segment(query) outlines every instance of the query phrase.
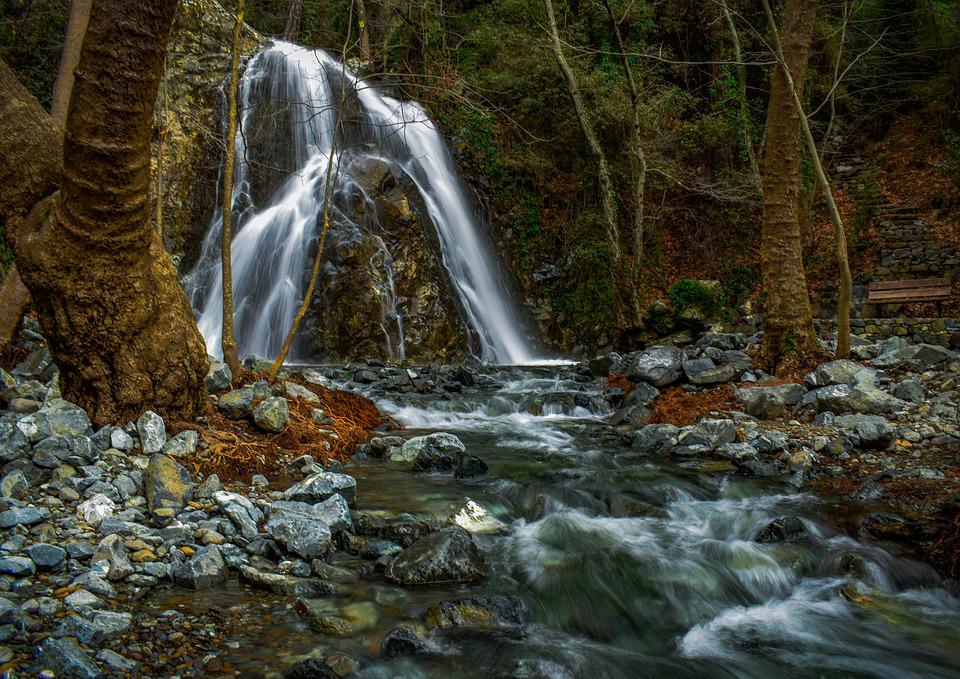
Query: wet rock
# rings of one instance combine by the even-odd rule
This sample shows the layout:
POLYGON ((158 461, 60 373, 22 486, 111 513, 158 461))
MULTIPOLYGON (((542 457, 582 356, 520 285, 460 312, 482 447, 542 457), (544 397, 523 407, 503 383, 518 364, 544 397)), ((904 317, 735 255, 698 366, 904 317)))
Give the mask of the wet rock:
MULTIPOLYGON (((222 491, 212 492, 212 497, 223 513, 227 515, 245 538, 252 539, 257 536, 259 523, 263 520, 263 513, 247 498, 239 494, 222 491)), ((219 478, 216 483, 219 487, 219 478)))
POLYGON ((351 622, 342 617, 330 614, 329 603, 325 600, 298 599, 296 606, 297 611, 306 619, 313 630, 326 636, 341 637, 348 637, 356 635, 358 630, 351 622))
POLYGON ((98 493, 77 506, 76 512, 78 517, 88 524, 95 527, 99 525, 105 519, 112 517, 116 506, 113 500, 106 496, 98 493))
POLYGON ((424 617, 429 627, 438 628, 466 627, 484 629, 507 625, 522 625, 527 621, 529 613, 523 601, 515 597, 498 595, 470 598, 451 601, 444 601, 428 609, 424 617))
POLYGON ((426 536, 415 542, 394 559, 386 570, 386 578, 390 581, 403 585, 418 585, 476 581, 487 576, 487 568, 484 556, 469 533, 459 527, 450 527, 426 536))
POLYGON ((22 556, 8 556, 0 558, 0 575, 10 575, 17 578, 33 575, 36 571, 36 567, 34 563, 30 558, 22 556))
POLYGON ((220 396, 217 406, 224 416, 230 419, 242 419, 248 416, 252 412, 253 408, 254 393, 252 388, 246 387, 234 390, 220 396))
POLYGON ((854 436, 861 447, 875 449, 886 449, 892 443, 895 436, 895 429, 887 420, 880 416, 872 415, 849 414, 837 417, 836 424, 844 433, 854 436))
POLYGON ((341 679, 342 675, 337 672, 324 662, 315 658, 308 658, 293 665, 284 675, 285 679, 341 679))
POLYGON ((362 559, 371 560, 376 560, 385 557, 393 557, 403 551, 403 547, 389 540, 375 539, 365 544, 360 550, 359 555, 362 559))
POLYGON ((325 514, 313 515, 313 506, 306 503, 288 501, 272 503, 270 510, 270 515, 264 530, 289 551, 308 560, 326 556, 332 549, 332 532, 325 520, 325 514))
POLYGON ((644 426, 636 431, 633 437, 632 450, 647 455, 654 455, 662 453, 675 444, 680 431, 678 427, 668 424, 652 424, 644 426))
POLYGON ((457 478, 472 478, 486 474, 488 470, 488 466, 483 460, 476 456, 468 455, 461 458, 455 470, 454 475, 457 478))
POLYGON ((70 638, 57 638, 50 636, 40 644, 36 663, 37 669, 47 669, 53 671, 55 676, 76 677, 84 679, 93 679, 103 676, 102 672, 83 650, 78 646, 77 642, 70 638))
POLYGON ((266 573, 246 564, 239 567, 241 579, 255 586, 283 595, 306 598, 315 598, 336 593, 336 588, 330 583, 323 580, 276 573, 266 573))
POLYGON ((266 399, 253 410, 253 420, 257 427, 267 432, 278 433, 283 432, 289 421, 289 414, 288 405, 286 399, 282 397, 272 397, 266 399))
POLYGON ((200 550, 186 561, 175 567, 172 574, 178 584, 198 590, 210 588, 225 582, 228 576, 228 569, 217 545, 208 545, 200 550))
POLYGON ((5 529, 18 525, 25 526, 30 526, 51 519, 51 512, 45 508, 31 507, 22 507, 7 510, 0 513, 0 528, 5 529))
POLYGON ((905 403, 873 386, 866 384, 861 386, 841 385, 827 386, 810 391, 803 397, 802 404, 812 404, 818 412, 849 413, 861 413, 878 415, 888 413, 893 413, 903 408, 905 403))
POLYGON ((165 424, 162 418, 152 411, 147 411, 138 418, 136 425, 138 435, 140 439, 142 449, 145 454, 159 453, 163 448, 166 441, 166 433, 165 424))
POLYGON ((736 438, 736 425, 734 421, 729 419, 704 419, 692 427, 684 428, 677 437, 678 445, 687 447, 696 446, 703 446, 709 450, 713 450, 724 444, 734 442, 736 438))
POLYGON ((792 516, 784 516, 776 519, 761 529, 754 540, 761 543, 782 543, 795 542, 806 536, 807 530, 803 522, 799 518, 792 516))
POLYGON ((132 620, 132 615, 128 613, 105 611, 97 611, 88 619, 78 616, 68 616, 53 634, 57 637, 73 637, 86 646, 99 647, 109 640, 118 637, 131 628, 132 620))
POLYGON ((626 376, 633 381, 642 381, 647 382, 658 388, 666 386, 680 379, 682 372, 682 366, 683 354, 678 348, 670 346, 655 346, 627 357, 627 363, 626 376))
POLYGON ((642 406, 648 405, 658 398, 660 392, 654 387, 646 382, 641 381, 625 396, 623 403, 623 407, 642 406))
POLYGON ((388 462, 395 467, 412 471, 452 471, 466 453, 466 449, 462 442, 454 435, 443 432, 439 432, 428 435, 411 438, 403 443, 399 450, 394 450, 388 457, 388 462))
POLYGON ((284 494, 286 500, 313 504, 324 501, 335 494, 341 494, 347 501, 351 507, 355 501, 357 484, 355 479, 349 475, 323 471, 312 475, 287 489, 284 494))
POLYGON ((523 658, 516 661, 513 672, 509 675, 509 679, 573 679, 576 675, 569 669, 563 665, 554 661, 536 658, 523 658))
POLYGON ((758 451, 753 445, 743 442, 731 442, 719 446, 714 452, 720 457, 737 462, 747 460, 756 460, 758 455, 758 451))
POLYGON ((209 394, 218 394, 231 388, 233 378, 232 371, 226 363, 215 361, 211 361, 209 370, 204 379, 204 384, 209 394))
POLYGON ((380 655, 386 658, 394 658, 403 656, 425 655, 428 651, 425 639, 417 629, 410 625, 401 625, 389 631, 382 640, 380 648, 380 655))
POLYGON ((741 388, 736 390, 736 395, 739 400, 744 403, 745 410, 749 415, 763 419, 772 419, 786 416, 801 400, 806 391, 801 384, 787 384, 767 387, 762 386, 741 388))
POLYGON ((66 559, 67 555, 66 550, 58 546, 44 543, 36 543, 27 549, 26 552, 30 558, 41 570, 52 570, 61 566, 66 559))
POLYGON ((148 508, 152 513, 159 509, 171 509, 178 513, 192 496, 193 482, 188 471, 174 460, 166 455, 156 454, 151 457, 144 476, 145 492, 148 508))
POLYGON ((498 534, 506 531, 506 524, 492 516, 486 509, 468 497, 461 508, 450 516, 450 521, 471 533, 486 534, 498 534))
POLYGON ((116 534, 106 535, 99 544, 96 551, 91 558, 91 563, 105 561, 108 566, 107 579, 114 581, 122 579, 133 573, 134 570, 120 536, 116 534))

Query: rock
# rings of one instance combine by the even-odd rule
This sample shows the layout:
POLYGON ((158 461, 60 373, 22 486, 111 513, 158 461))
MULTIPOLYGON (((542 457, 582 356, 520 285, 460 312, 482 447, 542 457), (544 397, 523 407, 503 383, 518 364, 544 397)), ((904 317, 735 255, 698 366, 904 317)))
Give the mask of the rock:
POLYGON ((117 593, 114 587, 108 582, 98 575, 92 572, 87 572, 79 574, 72 582, 71 586, 81 587, 99 596, 109 599, 116 598, 117 593))
POLYGON ((285 392, 288 399, 299 399, 307 402, 318 404, 320 400, 316 393, 301 385, 293 382, 284 382, 285 392))
POLYGON ((229 389, 232 385, 233 376, 230 368, 226 363, 215 361, 211 361, 209 370, 204 379, 204 384, 209 394, 218 394, 229 389))
POLYGON ((78 406, 62 399, 52 399, 46 403, 42 409, 33 415, 27 417, 33 417, 44 435, 39 438, 55 435, 69 437, 86 436, 93 433, 90 421, 85 411, 78 406))
POLYGON ((902 400, 914 403, 920 403, 924 400, 926 393, 923 383, 918 380, 908 378, 902 380, 897 386, 894 391, 894 396, 902 400))
POLYGON ((105 519, 113 516, 115 504, 110 498, 102 494, 98 493, 82 503, 78 505, 76 510, 77 516, 89 525, 96 527, 105 519))
POLYGON ((51 512, 45 508, 31 507, 22 507, 7 510, 0 513, 0 529, 6 529, 17 525, 26 526, 30 526, 51 519, 51 512))
POLYGON ((363 559, 374 561, 386 557, 393 557, 403 551, 403 547, 389 540, 376 539, 365 543, 358 555, 363 559))
POLYGON ((626 376, 633 381, 642 381, 647 382, 658 388, 666 386, 676 381, 681 377, 683 354, 678 348, 671 346, 654 346, 636 354, 627 357, 627 363, 626 376))
POLYGON ((737 462, 747 460, 753 460, 757 459, 758 453, 757 449, 752 445, 748 443, 731 442, 719 446, 714 452, 717 456, 737 462))
POLYGON ((223 488, 217 474, 211 474, 198 486, 194 489, 193 498, 203 499, 212 498, 215 493, 223 488))
POLYGON ((812 387, 822 387, 832 385, 851 384, 860 371, 875 371, 855 361, 847 359, 841 359, 819 365, 811 372, 805 376, 806 383, 812 387))
POLYGON ((468 497, 463 506, 450 517, 450 521, 471 533, 488 534, 498 534, 506 531, 506 524, 492 516, 486 509, 468 497))
POLYGON ((37 543, 25 550, 32 561, 42 570, 52 570, 62 565, 66 559, 67 555, 66 550, 58 546, 44 543, 37 543))
POLYGON ((633 437, 632 450, 645 455, 651 455, 660 454, 675 444, 680 431, 678 427, 668 424, 650 424, 642 427, 635 432, 633 437))
POLYGON ((848 414, 837 417, 836 424, 844 433, 855 435, 860 446, 865 448, 880 449, 886 449, 893 441, 895 434, 895 429, 887 420, 882 417, 874 415, 848 414))
POLYGON ((341 494, 347 501, 352 507, 356 497, 356 481, 352 476, 331 472, 323 471, 312 475, 287 489, 284 494, 286 500, 313 504, 324 501, 335 494, 341 494))
POLYGON ((695 425, 681 430, 677 438, 678 445, 687 447, 696 446, 704 446, 709 450, 713 450, 724 444, 731 443, 736 440, 736 425, 734 421, 729 419, 704 419, 695 425))
POLYGON ((454 469, 466 453, 466 449, 462 442, 454 435, 442 431, 424 436, 415 437, 407 440, 398 450, 394 450, 387 458, 391 466, 412 471, 449 471, 454 469))
POLYGON ((849 413, 863 413, 876 415, 897 412, 905 407, 905 403, 873 386, 832 385, 816 389, 807 393, 802 400, 802 404, 812 404, 818 412, 849 413))
POLYGON ((103 604, 102 600, 90 592, 82 589, 78 589, 65 597, 64 602, 70 609, 78 610, 88 608, 100 608, 103 604))
POLYGON ((470 455, 466 455, 460 459, 454 472, 455 478, 472 478, 486 474, 488 470, 488 466, 483 460, 476 456, 470 455))
POLYGON ((33 575, 36 571, 36 567, 33 561, 29 558, 21 556, 7 556, 5 557, 0 557, 0 575, 10 575, 17 578, 33 575))
POLYGON ((166 441, 166 433, 165 424, 162 418, 154 412, 148 410, 138 418, 136 425, 137 430, 140 440, 142 449, 145 454, 159 453, 163 448, 166 441))
POLYGON ((196 590, 207 589, 227 581, 228 573, 227 567, 223 559, 219 548, 215 545, 209 545, 200 549, 196 554, 174 568, 173 573, 174 580, 179 584, 196 590))
POLYGON ((86 646, 100 647, 108 640, 118 637, 131 628, 132 617, 130 613, 103 611, 98 611, 88 619, 77 616, 67 616, 54 633, 55 637, 73 637, 86 646))
POLYGON ((422 655, 427 653, 427 646, 424 638, 417 629, 410 625, 401 625, 389 631, 382 640, 380 648, 380 655, 386 658, 394 658, 402 656, 422 655))
POLYGON ((636 406, 645 406, 650 404, 658 397, 660 392, 654 387, 646 382, 641 381, 628 393, 624 399, 623 404, 624 408, 636 406))
POLYGON ((285 679, 341 679, 343 675, 336 671, 323 661, 316 658, 308 658, 295 664, 283 674, 285 679))
POLYGON ((230 419, 241 419, 246 417, 252 412, 253 408, 254 393, 252 388, 246 387, 234 390, 220 396, 217 406, 224 416, 230 419))
POLYGON ((134 447, 134 439, 123 429, 119 427, 112 428, 110 435, 110 447, 122 451, 131 451, 134 447))
POLYGON ((286 399, 282 397, 273 397, 266 399, 253 410, 253 420, 257 427, 267 432, 280 433, 285 429, 289 421, 289 413, 286 399))
POLYGON ((434 628, 444 628, 463 627, 485 629, 507 625, 521 625, 526 622, 529 614, 526 606, 522 600, 509 596, 484 596, 451 601, 444 601, 428 609, 425 615, 427 626, 434 628))
POLYGON ((307 578, 275 573, 267 573, 247 565, 241 565, 239 569, 241 578, 254 585, 272 591, 277 594, 306 598, 316 598, 335 593, 336 589, 332 584, 316 578, 307 578))
POLYGON ((102 649, 97 653, 96 658, 112 669, 122 674, 129 675, 135 673, 140 664, 136 662, 128 659, 118 653, 109 649, 102 649))
POLYGON ((29 489, 30 484, 24 474, 19 470, 14 470, 4 476, 0 482, 0 497, 16 499, 22 498, 29 489))
POLYGON ((771 522, 760 530, 755 539, 759 543, 783 543, 794 542, 802 538, 807 534, 807 530, 804 524, 799 518, 791 516, 783 516, 771 522))
POLYGON ((182 457, 191 455, 195 453, 199 439, 199 435, 196 430, 186 429, 168 440, 164 445, 162 449, 163 454, 174 457, 182 457))
POLYGON ((121 580, 134 572, 134 568, 130 561, 120 536, 116 534, 106 535, 98 545, 96 551, 91 558, 91 563, 96 563, 100 561, 106 561, 108 565, 107 578, 112 581, 121 580))
POLYGON ((476 581, 487 576, 487 568, 484 556, 469 533, 458 526, 444 529, 421 538, 408 547, 390 563, 385 573, 387 580, 403 585, 418 585, 476 581))
MULTIPOLYGON (((320 511, 314 515, 314 505, 298 502, 283 501, 273 503, 270 508, 270 514, 264 530, 289 551, 306 559, 323 558, 332 550, 332 528, 326 523, 327 513, 320 509, 323 505, 315 505, 320 511)), ((345 504, 343 497, 336 495, 345 504)))
POLYGON ((806 392, 805 388, 799 384, 792 383, 783 385, 771 386, 763 386, 740 388, 736 390, 736 395, 739 400, 744 403, 745 410, 749 415, 763 419, 771 419, 783 417, 799 403, 806 392))
POLYGON ((908 361, 915 361, 928 367, 933 367, 952 360, 956 357, 956 353, 943 347, 927 344, 918 344, 914 345, 902 346, 884 352, 871 361, 877 367, 894 367, 908 361))
POLYGON ((354 636, 359 630, 349 621, 342 617, 330 614, 330 607, 328 602, 324 600, 298 599, 296 606, 297 610, 308 622, 313 630, 326 636, 343 637, 354 636))
POLYGON ((103 676, 100 670, 72 638, 56 638, 51 636, 45 639, 38 648, 37 667, 52 670, 55 676, 74 677, 85 679, 93 679, 103 676))
POLYGON ((188 471, 170 457, 160 454, 155 454, 150 459, 144 478, 145 492, 148 509, 152 512, 162 508, 171 509, 178 513, 192 496, 193 482, 188 471))
POLYGON ((259 523, 263 520, 263 513, 247 498, 238 494, 221 491, 212 493, 213 498, 223 513, 227 515, 247 540, 252 539, 257 536, 259 523))

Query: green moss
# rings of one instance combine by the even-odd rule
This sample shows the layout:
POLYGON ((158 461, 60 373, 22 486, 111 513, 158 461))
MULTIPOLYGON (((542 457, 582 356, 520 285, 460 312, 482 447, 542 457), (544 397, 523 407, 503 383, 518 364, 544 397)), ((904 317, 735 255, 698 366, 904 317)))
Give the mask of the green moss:
POLYGON ((0 224, 0 268, 5 273, 13 264, 15 256, 11 246, 7 241, 4 227, 0 224))

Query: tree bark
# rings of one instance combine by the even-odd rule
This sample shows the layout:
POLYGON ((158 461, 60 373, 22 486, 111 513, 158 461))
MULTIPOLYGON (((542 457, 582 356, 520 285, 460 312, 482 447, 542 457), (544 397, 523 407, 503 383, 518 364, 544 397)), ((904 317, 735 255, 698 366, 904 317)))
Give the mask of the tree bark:
POLYGON ((239 76, 239 57, 244 10, 244 0, 238 0, 232 39, 230 83, 227 95, 227 127, 225 139, 225 156, 221 202, 222 206, 222 229, 221 242, 223 310, 222 317, 222 337, 221 346, 224 360, 230 368, 233 375, 240 377, 241 370, 234 333, 234 313, 232 283, 232 253, 231 255, 235 151, 235 145, 237 130, 237 100, 239 76))
POLYGON ((365 60, 370 60, 370 44, 366 10, 364 0, 356 0, 357 15, 358 21, 360 46, 362 55, 365 60))
POLYGON ((848 261, 846 240, 844 227, 813 135, 794 79, 786 64, 783 48, 768 0, 762 0, 771 30, 779 64, 793 105, 797 113, 807 148, 813 162, 819 185, 824 193, 835 230, 836 252, 841 277, 838 304, 837 356, 845 358, 850 354, 850 307, 852 296, 852 279, 848 261))
POLYGON ((303 0, 288 0, 285 21, 284 39, 290 42, 298 42, 301 20, 303 0))
POLYGON ((15 263, 6 273, 0 283, 0 352, 10 345, 24 312, 31 301, 29 293, 21 279, 15 263))
POLYGON ((729 30, 734 52, 738 77, 739 94, 738 92, 740 122, 744 144, 747 152, 751 169, 755 177, 760 178, 760 171, 754 143, 750 128, 750 118, 747 100, 746 77, 746 70, 743 60, 742 49, 736 25, 726 0, 720 0, 721 9, 729 30))
POLYGON ((61 130, 65 128, 69 104, 71 97, 75 76, 75 72, 79 63, 82 44, 87 28, 92 4, 92 0, 72 0, 70 10, 63 49, 56 80, 54 84, 51 113, 55 125, 61 130))
POLYGON ((23 90, 0 78, 0 176, 21 163, 20 171, 31 173, 44 188, 60 183, 60 190, 43 198, 36 189, 23 191, 23 181, 10 189, 18 210, 32 209, 13 233, 19 271, 35 302, 53 357, 61 370, 61 387, 64 397, 84 407, 97 425, 129 421, 149 408, 174 419, 190 419, 208 408, 203 380, 208 367, 203 343, 170 259, 149 219, 150 136, 158 85, 169 29, 178 0, 99 0, 93 5, 77 71, 63 145, 62 172, 55 161, 56 153, 43 152, 43 140, 60 137, 49 116, 36 116, 39 104, 23 90), (30 144, 40 150, 36 158, 24 154, 20 144, 30 144), (18 130, 18 138, 6 135, 7 129, 18 130), (10 119, 19 112, 26 114, 20 121, 10 119))
POLYGON ((771 75, 771 87, 768 111, 763 181, 763 216, 761 234, 761 269, 765 299, 764 310, 764 331, 761 358, 770 369, 776 370, 790 352, 806 354, 819 351, 819 344, 814 330, 802 256, 802 245, 798 215, 798 194, 801 172, 800 135, 800 116, 794 104, 785 74, 789 74, 796 83, 795 92, 800 97, 809 60, 817 5, 816 0, 787 0, 782 29, 783 40, 782 51, 786 68, 775 68, 771 75))

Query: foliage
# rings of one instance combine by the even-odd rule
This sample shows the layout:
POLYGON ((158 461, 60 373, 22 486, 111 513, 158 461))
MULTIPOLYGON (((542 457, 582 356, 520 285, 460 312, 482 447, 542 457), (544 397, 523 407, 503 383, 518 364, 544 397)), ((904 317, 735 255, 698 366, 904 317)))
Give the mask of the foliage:
POLYGON ((758 281, 758 272, 747 265, 732 258, 728 257, 722 263, 719 274, 719 297, 725 307, 731 309, 737 308, 747 300, 758 281))
POLYGON ((708 316, 715 316, 720 312, 723 303, 722 297, 714 287, 702 281, 694 279, 682 279, 673 284, 666 294, 678 313, 691 309, 699 310, 708 316))
POLYGON ((940 166, 944 170, 950 175, 957 184, 960 184, 960 132, 952 130, 945 130, 944 135, 944 158, 940 166))
POLYGON ((52 97, 53 85, 58 71, 59 59, 64 39, 70 0, 5 0, 3 4, 3 17, 0 23, 0 55, 17 74, 22 83, 45 107, 49 107, 52 97))
POLYGON ((880 184, 877 178, 878 165, 875 161, 867 164, 859 176, 852 190, 852 197, 854 201, 854 213, 852 223, 852 229, 849 237, 851 244, 855 244, 859 237, 869 229, 879 219, 879 205, 882 199, 880 184))
POLYGON ((6 272, 14 262, 14 253, 11 246, 6 240, 4 227, 0 224, 0 269, 2 272, 6 272))

